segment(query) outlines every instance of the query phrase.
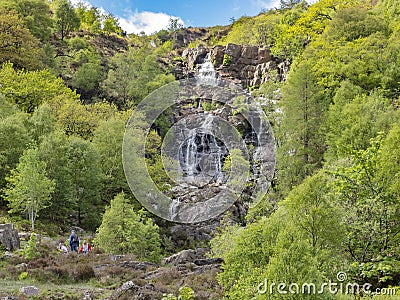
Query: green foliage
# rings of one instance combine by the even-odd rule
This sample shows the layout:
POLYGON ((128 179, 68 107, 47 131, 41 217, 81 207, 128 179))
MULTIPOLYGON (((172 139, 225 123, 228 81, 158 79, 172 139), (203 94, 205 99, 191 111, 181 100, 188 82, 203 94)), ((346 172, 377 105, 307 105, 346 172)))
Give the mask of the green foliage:
POLYGON ((122 161, 122 147, 125 130, 125 125, 127 121, 126 116, 125 118, 118 116, 102 122, 94 132, 93 137, 93 142, 100 156, 101 166, 100 164, 101 172, 101 190, 100 192, 102 200, 108 203, 119 193, 123 191, 129 193, 130 191, 125 178, 122 161))
POLYGON ((39 45, 39 41, 30 33, 23 20, 15 11, 9 11, 0 7, 0 65, 9 62, 13 63, 16 68, 21 69, 25 68, 31 70, 39 69, 43 66, 42 61, 44 57, 44 53, 39 45))
POLYGON ((282 109, 284 113, 280 130, 279 131, 283 133, 278 137, 282 146, 278 149, 278 162, 282 187, 287 190, 298 184, 306 177, 322 166, 322 159, 325 148, 322 127, 329 101, 323 97, 321 88, 317 84, 317 78, 310 70, 311 68, 307 61, 293 67, 288 79, 282 89, 283 98, 281 104, 282 109))
POLYGON ((3 189, 6 184, 5 178, 9 175, 11 170, 15 168, 18 162, 24 151, 28 146, 31 141, 30 138, 29 133, 25 125, 26 124, 27 116, 22 113, 16 113, 11 115, 6 118, 0 120, 0 188, 3 189))
POLYGON ((28 272, 20 272, 22 273, 18 276, 18 280, 22 281, 23 280, 27 279, 28 277, 28 272))
POLYGON ((118 23, 118 19, 111 14, 107 14, 105 17, 103 27, 103 31, 107 34, 111 34, 113 33, 120 34, 122 33, 122 29, 119 25, 118 23))
POLYGON ((60 78, 56 78, 49 70, 35 71, 27 71, 21 70, 17 71, 13 69, 13 64, 7 63, 2 65, 0 72, 0 76, 2 84, 0 90, 5 96, 8 101, 14 104, 17 104, 20 109, 27 112, 32 112, 42 103, 55 101, 57 97, 63 97, 67 99, 77 99, 78 97, 75 92, 73 92, 65 86, 64 82, 60 78))
POLYGON ((143 210, 137 212, 133 211, 133 207, 122 192, 114 198, 104 214, 102 223, 97 232, 94 242, 106 251, 116 254, 122 254, 131 253, 136 255, 139 259, 143 259, 155 262, 159 261, 161 257, 161 250, 160 245, 161 241, 158 232, 158 226, 147 216, 143 210))
MULTIPOLYGON (((383 155, 388 158, 387 154, 383 153, 381 149, 383 137, 380 133, 378 136, 370 141, 370 145, 367 149, 354 151, 352 155, 337 168, 337 171, 333 172, 336 178, 332 190, 335 194, 338 203, 342 211, 342 215, 346 217, 347 238, 345 242, 347 249, 352 260, 363 262, 373 260, 377 253, 383 254, 388 253, 398 245, 398 213, 399 207, 395 197, 390 191, 390 185, 380 176, 382 169, 380 156, 383 155)), ((391 176, 396 176, 395 173, 391 173, 391 176)), ((394 160, 390 159, 388 163, 394 160)))
POLYGON ((301 2, 301 0, 280 0, 280 8, 283 9, 291 9, 295 6, 301 2))
MULTIPOLYGON (((32 232, 30 236, 30 238, 28 242, 23 250, 21 250, 21 254, 23 255, 25 259, 30 260, 34 258, 35 257, 40 255, 40 253, 37 248, 37 237, 36 233, 32 232)), ((27 273, 25 277, 25 274, 23 275, 24 272, 20 274, 19 279, 22 280, 27 278, 28 274, 27 273)))
POLYGON ((34 229, 35 221, 42 209, 49 205, 55 186, 54 180, 48 178, 46 170, 46 166, 45 162, 41 161, 39 157, 37 148, 25 150, 23 155, 21 156, 20 161, 15 170, 11 171, 11 175, 6 178, 8 185, 4 192, 11 213, 20 213, 28 215, 31 224, 32 232, 34 229))
POLYGON ((16 1, 0 0, 0 7, 9 10, 14 10, 18 12, 18 14, 22 16, 26 25, 33 36, 34 36, 42 41, 48 41, 50 37, 53 26, 53 22, 51 18, 51 13, 49 5, 47 1, 39 0, 14 0, 16 1))
POLYGON ((167 30, 171 32, 174 32, 182 28, 183 28, 183 24, 181 23, 179 18, 170 18, 169 21, 168 25, 167 30))
POLYGON ((70 174, 72 193, 72 197, 74 204, 74 214, 79 226, 94 229, 100 224, 98 215, 102 210, 99 197, 100 161, 99 155, 94 146, 89 142, 77 137, 69 137, 69 147, 67 153, 68 162, 67 163, 67 167, 70 174))
POLYGON ((231 63, 231 56, 229 56, 229 55, 225 53, 223 59, 223 66, 229 66, 231 63))
POLYGON ((91 62, 85 63, 78 68, 73 77, 71 82, 72 86, 82 93, 87 94, 83 96, 86 99, 90 98, 89 94, 94 94, 97 89, 98 89, 100 84, 103 80, 103 69, 99 61, 91 62))
POLYGON ((94 130, 98 127, 100 123, 114 116, 117 111, 116 107, 106 102, 101 102, 85 105, 77 99, 64 99, 60 98, 58 103, 53 104, 57 127, 63 130, 68 135, 77 135, 87 139, 92 137, 94 130))
POLYGON ((165 84, 174 80, 172 75, 166 75, 157 61, 156 55, 152 53, 152 49, 147 46, 136 50, 132 49, 125 53, 116 54, 111 60, 110 64, 111 66, 106 78, 102 85, 103 88, 109 97, 119 107, 124 108, 128 108, 144 99, 152 91, 165 84))
POLYGON ((79 3, 77 8, 76 9, 76 14, 80 21, 80 28, 84 30, 86 30, 95 34, 97 34, 101 32, 101 25, 103 17, 101 12, 100 12, 99 8, 95 7, 86 7, 84 3, 79 3))
POLYGON ((72 31, 80 27, 80 20, 77 15, 74 8, 69 0, 58 0, 57 7, 55 11, 55 21, 56 29, 61 35, 61 41, 72 31))
POLYGON ((48 207, 43 210, 43 215, 47 217, 50 221, 64 223, 70 222, 70 216, 76 206, 75 200, 73 196, 74 191, 71 181, 71 173, 74 171, 69 169, 68 160, 69 142, 67 136, 59 130, 56 130, 42 137, 39 147, 39 153, 40 159, 46 162, 47 175, 55 181, 55 188, 51 203, 48 207))
POLYGON ((50 106, 46 102, 35 109, 35 110, 29 119, 29 127, 30 135, 34 141, 39 142, 44 136, 49 134, 55 130, 55 119, 50 106))
POLYGON ((171 294, 165 295, 164 296, 162 299, 163 300, 194 300, 194 292, 190 287, 184 286, 179 289, 179 293, 178 297, 175 297, 175 296, 171 294))
POLYGON ((356 262, 352 264, 350 270, 354 275, 358 282, 368 282, 372 284, 375 288, 382 286, 392 286, 397 283, 397 279, 400 273, 400 262, 392 257, 385 257, 379 256, 375 261, 364 263, 360 263, 356 262))
MULTIPOLYGON (((327 183, 330 179, 322 172, 308 178, 300 186, 294 189, 269 218, 264 218, 233 234, 229 233, 223 253, 224 262, 223 271, 219 276, 220 282, 226 290, 226 296, 232 299, 250 299, 258 296, 262 300, 263 295, 257 293, 257 286, 266 279, 270 282, 297 282, 300 286, 305 282, 312 282, 319 283, 328 278, 334 278, 335 270, 341 266, 336 251, 344 236, 340 218, 334 205, 334 198, 328 194, 327 183)), ((321 294, 319 299, 331 299, 329 294, 321 294)), ((271 294, 271 299, 279 299, 279 293, 271 294)), ((287 295, 289 299, 296 299, 297 295, 287 295)))

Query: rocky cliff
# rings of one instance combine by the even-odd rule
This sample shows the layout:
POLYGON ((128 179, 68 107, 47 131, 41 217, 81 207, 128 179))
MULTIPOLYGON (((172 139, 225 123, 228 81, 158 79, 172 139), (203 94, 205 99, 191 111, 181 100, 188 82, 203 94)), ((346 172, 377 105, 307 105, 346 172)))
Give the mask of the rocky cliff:
POLYGON ((268 47, 262 46, 228 44, 225 46, 216 46, 208 48, 202 45, 195 48, 187 48, 182 51, 182 60, 176 60, 172 62, 174 73, 177 79, 192 77, 198 72, 199 65, 203 64, 208 53, 218 74, 222 78, 240 84, 244 87, 257 87, 268 80, 272 76, 278 75, 280 80, 285 80, 287 76, 290 66, 289 62, 280 60, 272 56, 268 47))

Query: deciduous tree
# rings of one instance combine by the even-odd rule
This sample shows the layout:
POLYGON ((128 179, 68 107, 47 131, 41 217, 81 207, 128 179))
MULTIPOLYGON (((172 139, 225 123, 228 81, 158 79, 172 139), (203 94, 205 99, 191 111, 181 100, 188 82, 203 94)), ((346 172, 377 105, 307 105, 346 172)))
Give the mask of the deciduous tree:
POLYGON ((46 170, 46 164, 39 159, 38 150, 36 147, 25 151, 17 167, 7 179, 9 184, 7 189, 5 190, 6 198, 11 213, 20 213, 27 214, 31 223, 32 232, 34 230, 35 222, 41 210, 50 204, 51 196, 54 190, 55 185, 54 181, 48 178, 46 170))

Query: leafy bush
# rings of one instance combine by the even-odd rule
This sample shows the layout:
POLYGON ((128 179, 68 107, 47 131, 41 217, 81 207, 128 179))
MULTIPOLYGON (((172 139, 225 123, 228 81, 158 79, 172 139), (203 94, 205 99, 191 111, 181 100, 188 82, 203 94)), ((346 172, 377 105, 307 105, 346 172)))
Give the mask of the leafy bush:
POLYGON ((231 64, 232 60, 231 56, 225 53, 223 59, 223 66, 229 66, 231 64))
POLYGON ((40 253, 37 249, 37 247, 36 243, 37 237, 35 233, 32 233, 29 240, 27 244, 23 250, 21 250, 21 254, 26 258, 24 259, 30 260, 35 257, 40 255, 40 253))
POLYGON ((125 254, 130 253, 135 254, 138 258, 147 260, 157 262, 161 259, 161 240, 158 231, 158 226, 153 223, 152 219, 146 216, 144 211, 135 212, 133 206, 122 192, 111 201, 111 206, 107 208, 103 216, 103 220, 101 225, 98 229, 94 243, 108 252, 116 254, 125 254))
POLYGON ((23 272, 19 275, 18 280, 22 281, 20 280, 24 280, 28 278, 28 272, 23 272))

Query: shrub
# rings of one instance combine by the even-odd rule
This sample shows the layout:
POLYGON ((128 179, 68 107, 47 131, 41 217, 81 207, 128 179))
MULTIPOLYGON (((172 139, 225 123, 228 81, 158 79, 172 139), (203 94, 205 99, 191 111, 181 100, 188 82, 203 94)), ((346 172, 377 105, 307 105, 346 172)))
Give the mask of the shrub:
POLYGON ((223 59, 223 66, 230 66, 232 62, 232 60, 231 56, 225 53, 223 59))
POLYGON ((93 267, 86 263, 87 264, 77 264, 73 269, 70 274, 71 278, 75 281, 87 281, 90 279, 95 277, 93 267))
POLYGON ((28 272, 21 272, 21 273, 18 278, 19 281, 24 280, 28 278, 28 272))
POLYGON ((140 259, 145 259, 150 261, 157 262, 161 259, 161 240, 158 231, 158 226, 154 224, 151 218, 147 217, 144 211, 135 212, 133 206, 122 192, 111 201, 111 206, 107 208, 103 216, 102 223, 98 230, 94 243, 98 245, 109 253, 120 254, 133 253, 140 259))
POLYGON ((35 257, 40 255, 39 250, 38 252, 36 243, 37 237, 35 233, 32 233, 28 242, 24 249, 21 252, 21 254, 26 258, 24 259, 30 260, 35 257))

